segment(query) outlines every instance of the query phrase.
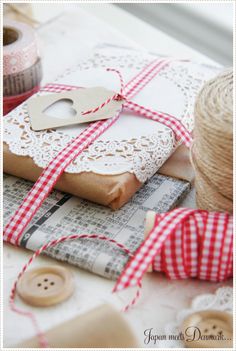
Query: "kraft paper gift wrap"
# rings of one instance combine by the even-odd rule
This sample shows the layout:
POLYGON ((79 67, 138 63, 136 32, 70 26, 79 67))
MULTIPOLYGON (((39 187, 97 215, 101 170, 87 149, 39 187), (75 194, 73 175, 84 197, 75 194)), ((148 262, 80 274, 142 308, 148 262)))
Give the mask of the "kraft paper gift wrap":
MULTIPOLYGON (((164 125, 123 110, 118 120, 104 133, 75 159, 68 167, 57 183, 56 188, 63 191, 115 209, 119 208, 129 200, 145 181, 158 171, 166 175, 190 181, 194 178, 189 159, 189 151, 183 146, 178 147, 173 131, 164 125)), ((86 128, 85 124, 57 128, 44 131, 34 132, 31 128, 26 102, 4 117, 4 172, 33 181, 36 181, 42 171, 53 157, 72 139, 86 128)), ((193 110, 195 98, 205 81, 216 73, 217 68, 202 65, 197 63, 174 60, 170 65, 162 69, 132 100, 147 107, 174 115, 191 131, 193 127, 193 110)), ((96 51, 91 58, 66 71, 54 83, 82 87, 102 86, 120 92, 120 83, 116 74, 106 71, 106 68, 114 68, 120 71, 125 83, 135 76, 150 62, 159 57, 133 50, 104 48, 96 51)), ((50 94, 42 91, 40 95, 50 94)))

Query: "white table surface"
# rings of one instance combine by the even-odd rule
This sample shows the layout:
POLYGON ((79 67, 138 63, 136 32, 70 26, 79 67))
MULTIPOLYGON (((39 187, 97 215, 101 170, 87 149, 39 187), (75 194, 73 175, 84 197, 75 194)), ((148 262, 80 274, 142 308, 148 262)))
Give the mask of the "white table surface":
MULTIPOLYGON (((52 4, 34 5, 40 18, 47 18, 47 22, 40 25, 37 30, 43 55, 44 75, 43 84, 51 81, 66 68, 74 64, 80 59, 86 56, 94 46, 104 43, 123 46, 134 46, 168 55, 198 59, 208 63, 212 61, 188 47, 184 45, 129 14, 109 4, 67 4, 52 4)), ((156 334, 163 334, 164 325, 173 320, 180 309, 188 307, 194 297, 203 293, 213 292, 221 285, 231 285, 231 280, 223 284, 218 284, 194 280, 176 281, 170 281, 161 274, 155 273, 145 275, 141 298, 136 307, 131 310, 125 316, 128 320, 139 341, 140 347, 145 347, 143 334, 145 329, 154 328, 156 334)), ((67 264, 59 263, 61 265, 67 266, 73 273, 76 283, 76 291, 72 298, 65 302, 56 306, 44 309, 36 308, 32 309, 28 306, 23 304, 17 297, 16 301, 17 305, 34 311, 42 330, 46 330, 51 327, 104 302, 109 302, 119 308, 125 305, 126 296, 133 297, 133 291, 127 291, 120 296, 110 295, 114 282, 97 276, 67 264)), ((3 257, 3 287, 4 293, 3 300, 4 308, 3 329, 3 347, 10 347, 34 335, 34 330, 28 319, 12 312, 9 308, 8 300, 11 287, 18 273, 32 253, 23 249, 4 244, 3 257)), ((33 267, 58 263, 48 257, 40 257, 35 262, 33 267)), ((193 191, 182 205, 187 206, 194 206, 194 196, 193 191)))

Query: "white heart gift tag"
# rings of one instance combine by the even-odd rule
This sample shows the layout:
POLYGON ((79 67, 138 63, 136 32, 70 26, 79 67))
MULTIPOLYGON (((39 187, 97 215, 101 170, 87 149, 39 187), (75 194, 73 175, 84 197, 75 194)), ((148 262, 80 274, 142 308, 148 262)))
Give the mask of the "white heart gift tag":
POLYGON ((118 111, 122 108, 123 100, 112 100, 101 109, 96 112, 83 115, 81 112, 91 110, 99 106, 109 98, 113 96, 116 92, 100 87, 95 87, 93 88, 82 88, 67 92, 44 95, 31 98, 28 102, 28 110, 31 126, 33 130, 38 131, 47 129, 61 127, 81 123, 85 123, 93 121, 106 119, 114 117, 118 111))

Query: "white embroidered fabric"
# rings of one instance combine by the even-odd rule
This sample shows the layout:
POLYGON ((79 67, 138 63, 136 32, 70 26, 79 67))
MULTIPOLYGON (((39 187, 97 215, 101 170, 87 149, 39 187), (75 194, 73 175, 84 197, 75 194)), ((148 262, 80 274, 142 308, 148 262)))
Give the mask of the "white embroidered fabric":
MULTIPOLYGON (((175 149, 176 141, 172 130, 161 124, 133 114, 128 111, 123 111, 118 121, 85 150, 67 167, 66 171, 70 173, 91 172, 107 175, 120 174, 126 172, 134 173, 139 181, 144 182, 157 171, 175 149)), ((183 62, 176 60, 159 72, 157 76, 140 92, 132 100, 147 107, 166 112, 175 116, 191 131, 193 127, 193 110, 195 97, 206 80, 218 73, 218 68, 191 62, 183 62)), ((52 129, 45 131, 36 132, 31 129, 30 120, 27 109, 27 101, 4 117, 4 139, 12 153, 22 156, 30 156, 36 165, 45 168, 50 161, 70 140, 78 135, 87 126, 81 125, 52 129)), ((101 48, 94 52, 93 56, 87 60, 79 63, 76 67, 69 69, 57 79, 56 83, 87 87, 96 86, 102 86, 116 91, 120 90, 119 81, 114 73, 106 72, 106 68, 117 68, 122 74, 123 78, 126 83, 152 60, 158 57, 149 54, 132 50, 115 48, 101 48)), ((38 95, 47 93, 41 91, 38 95)))
MULTIPOLYGON (((207 310, 215 310, 226 311, 232 314, 233 308, 233 288, 228 286, 222 287, 216 290, 215 294, 203 294, 198 296, 193 300, 190 308, 182 310, 177 314, 175 321, 166 325, 164 330, 164 334, 168 336, 168 335, 177 335, 181 332, 179 328, 184 320, 187 316, 198 311, 207 310)), ((184 343, 180 340, 168 340, 167 336, 167 340, 159 341, 158 346, 160 348, 184 348, 184 343)))

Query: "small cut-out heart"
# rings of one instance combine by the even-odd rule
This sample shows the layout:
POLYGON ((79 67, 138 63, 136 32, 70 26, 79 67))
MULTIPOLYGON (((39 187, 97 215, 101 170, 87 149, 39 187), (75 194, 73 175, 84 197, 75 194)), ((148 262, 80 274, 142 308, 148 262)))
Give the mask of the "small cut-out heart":
POLYGON ((60 93, 48 94, 31 98, 28 102, 28 111, 30 118, 31 128, 36 131, 61 127, 83 123, 87 123, 110 118, 116 115, 117 111, 121 109, 123 103, 121 99, 120 101, 113 100, 103 108, 94 113, 83 115, 81 111, 86 111, 98 106, 109 98, 114 95, 115 92, 101 87, 95 87, 93 88, 77 89, 60 93))
POLYGON ((73 106, 73 102, 71 99, 67 99, 63 98, 65 99, 61 99, 55 102, 46 108, 43 112, 46 116, 64 120, 69 119, 75 116, 77 112, 76 111, 72 106, 73 106))

